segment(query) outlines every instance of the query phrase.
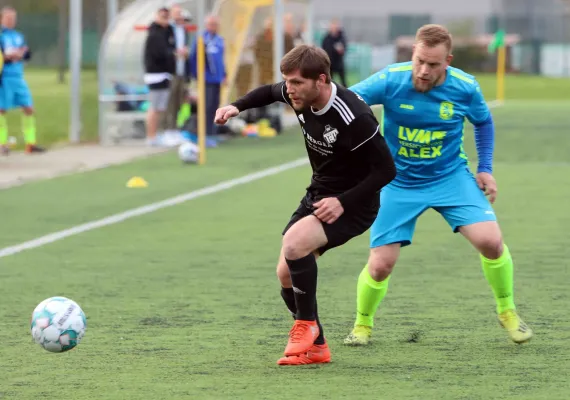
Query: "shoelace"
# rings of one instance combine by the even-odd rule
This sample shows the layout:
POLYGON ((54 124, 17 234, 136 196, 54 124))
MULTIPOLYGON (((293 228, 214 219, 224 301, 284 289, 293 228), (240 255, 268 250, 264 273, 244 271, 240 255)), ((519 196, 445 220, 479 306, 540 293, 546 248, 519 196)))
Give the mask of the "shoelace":
POLYGON ((516 314, 512 311, 508 311, 504 314, 505 316, 505 320, 510 322, 510 321, 514 320, 518 319, 517 318, 516 314))
POLYGON ((309 325, 305 324, 295 324, 292 328, 290 332, 290 337, 292 342, 299 342, 306 332, 309 327, 309 325))

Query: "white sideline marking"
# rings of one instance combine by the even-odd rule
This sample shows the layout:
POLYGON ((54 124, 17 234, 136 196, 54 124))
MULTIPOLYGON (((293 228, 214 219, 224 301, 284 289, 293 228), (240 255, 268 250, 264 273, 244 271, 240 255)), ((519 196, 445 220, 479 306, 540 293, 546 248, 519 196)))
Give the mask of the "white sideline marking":
MULTIPOLYGON (((230 189, 236 186, 242 185, 304 165, 308 164, 308 158, 302 158, 291 162, 285 163, 280 165, 223 182, 168 199, 109 216, 105 218, 80 225, 64 230, 56 232, 16 245, 0 249, 0 258, 16 254, 26 250, 37 248, 66 238, 96 229, 122 222, 128 219, 147 214, 172 206, 180 204, 200 197, 230 189)), ((490 108, 503 105, 503 102, 495 100, 488 102, 490 108)))
POLYGON ((162 209, 180 204, 201 197, 227 190, 237 186, 243 185, 270 176, 275 175, 294 168, 308 164, 308 158, 302 158, 296 160, 226 181, 181 195, 116 214, 107 217, 43 236, 37 238, 20 244, 0 249, 0 258, 16 254, 26 250, 37 248, 69 237, 100 228, 122 222, 128 219, 151 213, 162 209))

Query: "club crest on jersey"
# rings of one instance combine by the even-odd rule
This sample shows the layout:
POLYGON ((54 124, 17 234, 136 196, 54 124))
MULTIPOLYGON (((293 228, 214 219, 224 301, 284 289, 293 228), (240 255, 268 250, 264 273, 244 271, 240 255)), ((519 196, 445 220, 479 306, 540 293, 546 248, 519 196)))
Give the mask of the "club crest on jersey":
POLYGON ((326 125, 324 130, 323 137, 328 144, 332 144, 332 143, 336 142, 338 134, 339 133, 337 129, 330 126, 331 125, 326 125))
POLYGON ((448 120, 452 118, 454 113, 453 105, 451 102, 445 101, 440 104, 440 118, 444 120, 448 120))

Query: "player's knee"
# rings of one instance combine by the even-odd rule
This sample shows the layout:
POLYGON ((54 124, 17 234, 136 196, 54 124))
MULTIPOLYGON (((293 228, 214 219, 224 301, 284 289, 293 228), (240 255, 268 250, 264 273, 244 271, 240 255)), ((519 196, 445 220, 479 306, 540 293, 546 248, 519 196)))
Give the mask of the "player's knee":
POLYGON ((395 264, 388 260, 376 258, 373 258, 369 260, 368 266, 369 274, 375 281, 379 282, 385 280, 391 273, 395 264))
POLYGON ((284 262, 279 262, 277 266, 277 276, 279 280, 282 287, 291 287, 292 285, 289 268, 287 264, 284 262))
POLYGON ((493 260, 500 258, 503 252, 503 243, 502 239, 499 235, 498 237, 492 237, 486 238, 481 241, 478 246, 481 253, 485 258, 493 260))
POLYGON ((398 256, 398 251, 385 251, 389 249, 383 248, 378 249, 380 250, 374 249, 372 250, 368 261, 368 269, 369 273, 374 280, 379 282, 387 278, 391 273, 396 263, 398 256))
POLYGON ((291 260, 296 260, 304 257, 308 255, 311 251, 299 241, 294 238, 289 238, 288 239, 286 235, 283 240, 283 252, 286 259, 291 260))
POLYGON ((307 241, 303 240, 303 235, 291 234, 291 230, 284 235, 282 244, 283 252, 285 259, 292 260, 296 260, 302 258, 306 256, 314 250, 308 247, 307 241))
POLYGON ((30 116, 34 114, 34 109, 31 107, 27 107, 23 108, 23 113, 28 116, 30 116))

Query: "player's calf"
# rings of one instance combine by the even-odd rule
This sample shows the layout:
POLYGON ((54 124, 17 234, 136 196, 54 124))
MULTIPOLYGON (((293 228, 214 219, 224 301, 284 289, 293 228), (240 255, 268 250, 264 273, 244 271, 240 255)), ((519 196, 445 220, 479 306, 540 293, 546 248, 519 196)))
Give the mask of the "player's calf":
POLYGON ((6 118, 5 114, 5 110, 0 109, 0 155, 7 155, 10 153, 10 149, 8 145, 8 127, 6 118))
POLYGON ((29 154, 34 153, 42 153, 46 151, 46 149, 38 145, 37 146, 36 131, 36 123, 34 113, 34 109, 30 106, 23 106, 22 109, 23 113, 22 120, 22 128, 26 145, 25 148, 25 152, 29 154))
POLYGON ((323 228, 320 221, 315 216, 308 216, 295 223, 285 234, 283 238, 283 245, 282 249, 284 258, 288 266, 293 289, 294 290, 297 309, 296 319, 303 321, 314 321, 316 312, 316 303, 317 269, 316 259, 313 253, 319 248, 323 246, 328 242, 323 228))
POLYGON ((283 238, 283 256, 289 268, 296 307, 295 323, 289 334, 289 340, 285 350, 286 356, 303 354, 309 350, 319 335, 320 330, 316 320, 317 316, 316 304, 317 270, 316 258, 313 253, 328 242, 320 221, 315 216, 309 216, 299 220, 288 229, 283 238))
POLYGON ((509 249, 503 241, 498 223, 494 221, 487 221, 472 224, 461 227, 460 231, 471 243, 479 251, 483 272, 495 297, 497 314, 501 325, 505 328, 511 340, 517 343, 523 343, 529 341, 533 335, 532 331, 520 317, 516 311, 514 300, 514 270, 513 261, 509 249))
POLYGON ((400 251, 400 244, 396 243, 377 247, 371 249, 368 263, 359 276, 357 286, 357 315, 353 329, 345 339, 343 344, 356 346, 367 345, 370 341, 375 316, 380 304, 387 293, 390 275, 397 261, 400 251))
MULTIPOLYGON (((295 299, 295 293, 292 284, 289 268, 283 254, 283 250, 282 249, 277 266, 277 273, 281 286, 280 294, 287 308, 295 320, 297 315, 297 307, 295 299)), ((323 330, 319 320, 317 308, 315 306, 315 317, 316 323, 319 329, 319 334, 313 343, 316 345, 321 345, 325 343, 323 330)), ((315 259, 318 257, 315 253, 315 259)))

